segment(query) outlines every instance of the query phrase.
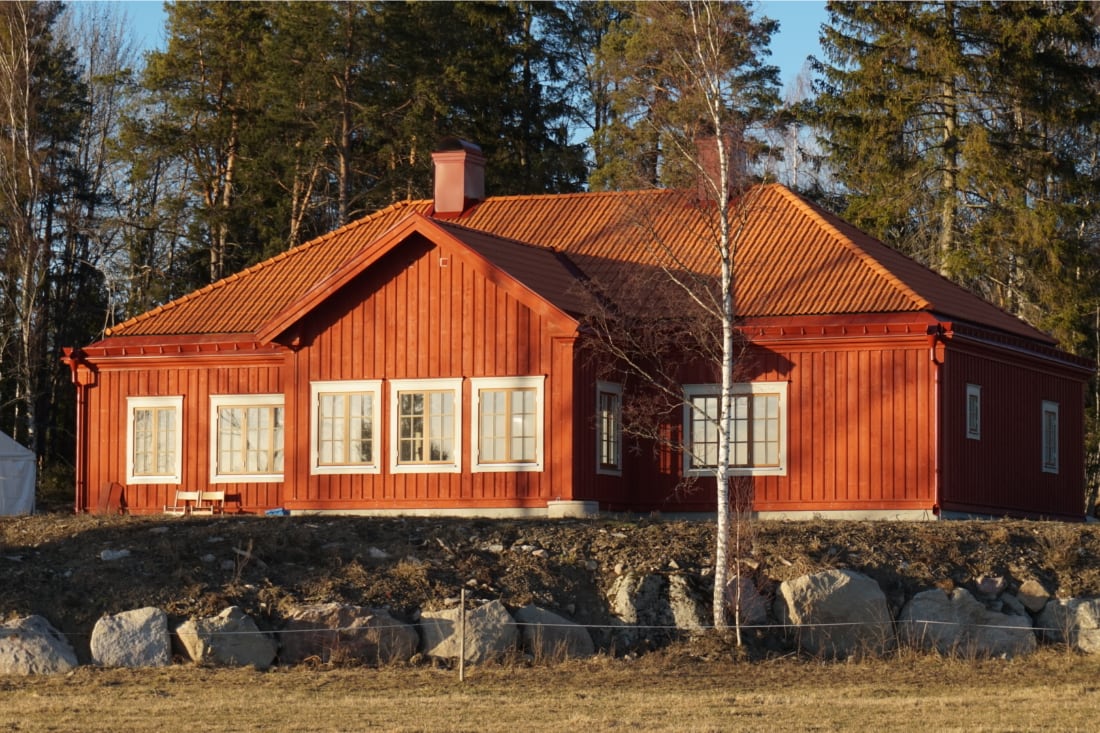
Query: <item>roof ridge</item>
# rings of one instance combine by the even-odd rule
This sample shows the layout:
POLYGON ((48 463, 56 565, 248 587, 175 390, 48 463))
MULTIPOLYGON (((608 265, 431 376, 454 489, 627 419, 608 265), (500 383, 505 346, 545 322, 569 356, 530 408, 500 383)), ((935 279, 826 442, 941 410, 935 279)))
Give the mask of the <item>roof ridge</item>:
POLYGON ((613 197, 623 197, 645 195, 665 195, 682 193, 684 189, 670 188, 653 188, 649 189, 595 191, 586 191, 559 193, 513 194, 490 196, 485 200, 506 201, 525 200, 545 198, 561 199, 566 198, 613 197))
POLYGON ((425 199, 406 199, 392 204, 293 247, 266 258, 244 269, 240 270, 147 311, 132 317, 114 326, 104 330, 104 337, 114 335, 118 330, 137 324, 183 305, 207 293, 225 286, 245 276, 272 266, 284 260, 315 248, 324 244, 336 236, 365 225, 370 222, 399 209, 425 203, 425 199))
MULTIPOLYGON (((927 310, 934 305, 902 280, 874 256, 856 243, 854 239, 842 231, 824 215, 822 210, 785 186, 777 183, 765 184, 779 191, 782 196, 792 203, 804 214, 812 218, 838 241, 850 250, 878 275, 886 280, 916 304, 919 310, 927 310)), ((905 254, 897 252, 901 257, 905 254)), ((872 237, 875 242, 880 241, 872 237)), ((884 247, 888 246, 879 242, 884 247)))

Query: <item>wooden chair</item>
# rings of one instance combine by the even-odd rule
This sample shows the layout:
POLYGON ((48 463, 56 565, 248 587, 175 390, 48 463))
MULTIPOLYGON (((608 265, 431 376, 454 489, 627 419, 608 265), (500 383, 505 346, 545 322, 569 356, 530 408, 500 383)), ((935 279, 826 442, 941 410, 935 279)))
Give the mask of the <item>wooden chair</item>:
POLYGON ((164 513, 178 516, 192 513, 198 505, 200 501, 200 491, 176 490, 174 503, 164 507, 164 513))
POLYGON ((211 515, 224 513, 225 497, 225 490, 218 490, 216 491, 203 491, 199 492, 198 501, 192 510, 192 514, 206 514, 211 515))

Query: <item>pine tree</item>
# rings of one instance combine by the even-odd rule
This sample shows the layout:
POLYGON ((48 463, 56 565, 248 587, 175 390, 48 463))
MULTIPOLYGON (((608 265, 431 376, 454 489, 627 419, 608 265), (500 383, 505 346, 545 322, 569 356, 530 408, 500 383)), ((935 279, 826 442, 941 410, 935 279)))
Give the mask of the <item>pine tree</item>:
POLYGON ((1097 33, 1090 7, 1084 3, 984 3, 962 2, 886 3, 833 2, 822 42, 829 63, 818 63, 816 121, 826 132, 821 143, 847 197, 846 219, 1038 326, 1054 330, 1071 349, 1082 341, 1082 304, 1094 287, 1094 248, 1082 239, 1083 226, 1095 216, 1096 178, 1080 164, 1080 153, 1093 143, 1098 115, 1097 33))

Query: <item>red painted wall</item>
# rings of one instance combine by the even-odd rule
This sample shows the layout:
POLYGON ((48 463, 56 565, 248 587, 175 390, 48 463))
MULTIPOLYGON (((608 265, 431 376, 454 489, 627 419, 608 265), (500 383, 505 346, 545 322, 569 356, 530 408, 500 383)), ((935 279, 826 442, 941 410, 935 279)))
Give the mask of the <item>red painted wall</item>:
MULTIPOLYGON (((96 380, 86 391, 87 430, 85 435, 87 472, 85 494, 79 500, 88 508, 96 508, 105 485, 115 481, 124 485, 123 500, 128 510, 134 513, 158 512, 173 502, 175 491, 181 488, 198 489, 209 488, 210 458, 209 416, 211 394, 278 393, 283 390, 281 354, 269 352, 235 351, 230 347, 220 354, 187 352, 145 358, 133 356, 98 359, 96 380), (171 484, 126 484, 127 397, 183 395, 182 486, 171 484)), ((249 508, 279 506, 282 485, 278 483, 218 484, 234 496, 234 503, 249 508)))
POLYGON ((1082 519, 1084 512, 1084 382, 1077 376, 1058 371, 1019 352, 970 341, 950 341, 945 355, 943 386, 945 399, 942 508, 962 512, 987 512, 993 507, 1019 515, 1082 519), (1045 400, 1059 403, 1059 469, 1057 474, 1042 472, 1041 404, 1045 400), (965 398, 967 383, 981 386, 981 439, 967 439, 965 398))
MULTIPOLYGON (((747 361, 746 381, 787 381, 787 475, 753 477, 754 507, 760 511, 927 510, 930 517, 936 501, 935 365, 931 362, 925 323, 880 326, 878 333, 864 333, 863 327, 851 323, 809 333, 796 326, 766 331, 754 337, 755 348, 747 361)), ((693 486, 683 484, 681 455, 665 452, 655 457, 650 446, 638 446, 621 486, 608 495, 608 508, 668 512, 714 510, 714 480, 698 479, 693 486)), ((694 374, 684 381, 715 382, 714 375, 694 374)), ((666 429, 678 434, 681 425, 673 421, 666 429)))

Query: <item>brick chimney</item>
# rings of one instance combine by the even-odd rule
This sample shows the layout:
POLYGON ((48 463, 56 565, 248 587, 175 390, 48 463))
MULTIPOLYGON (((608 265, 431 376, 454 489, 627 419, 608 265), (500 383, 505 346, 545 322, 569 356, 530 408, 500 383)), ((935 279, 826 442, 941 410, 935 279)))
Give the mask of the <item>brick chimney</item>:
POLYGON ((486 159, 478 145, 452 136, 441 141, 432 155, 435 172, 434 191, 434 214, 444 218, 461 216, 469 207, 485 199, 484 171, 486 159))
MULTIPOLYGON (((721 159, 718 153, 717 138, 713 132, 698 135, 695 139, 695 147, 696 161, 699 167, 696 183, 697 195, 700 201, 713 201, 716 192, 711 187, 719 181, 721 159)), ((728 164, 728 193, 735 198, 749 183, 747 157, 743 135, 739 129, 733 128, 726 131, 723 136, 728 164)))

